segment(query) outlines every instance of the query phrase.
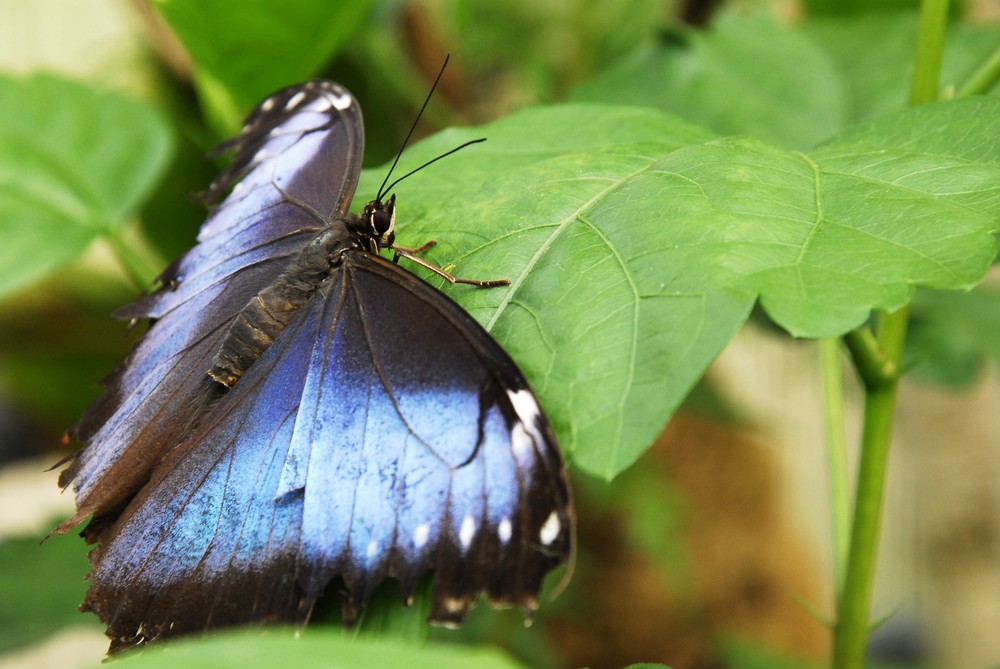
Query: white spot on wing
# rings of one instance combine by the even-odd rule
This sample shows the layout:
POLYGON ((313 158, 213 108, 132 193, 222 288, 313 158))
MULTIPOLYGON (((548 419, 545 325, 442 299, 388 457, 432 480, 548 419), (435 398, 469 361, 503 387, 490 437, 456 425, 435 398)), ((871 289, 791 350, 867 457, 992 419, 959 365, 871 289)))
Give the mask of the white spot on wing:
POLYGON ((352 97, 346 90, 331 98, 333 106, 337 109, 342 111, 348 109, 352 104, 352 97))
POLYGON ((527 460, 531 459, 535 449, 541 449, 544 443, 544 439, 537 426, 541 415, 541 411, 532 393, 527 388, 516 391, 507 390, 507 394, 515 413, 519 420, 513 427, 511 433, 511 446, 513 454, 521 466, 527 466, 527 460))
POLYGON ((261 103, 260 108, 263 112, 267 112, 271 111, 274 107, 275 103, 275 99, 273 97, 269 97, 261 103))
POLYGON ((419 549, 425 545, 429 537, 429 533, 430 527, 428 523, 422 523, 416 527, 413 533, 413 540, 416 548, 419 549))
POLYGON ((266 148, 261 148, 263 149, 258 150, 254 156, 252 162, 254 164, 258 164, 269 158, 270 155, 266 148))
POLYGON ((501 544, 506 545, 512 537, 512 525, 509 518, 505 517, 500 522, 497 529, 497 534, 501 544))
POLYGON ((373 558, 376 554, 378 549, 378 545, 377 541, 373 539, 370 542, 367 548, 366 555, 367 558, 373 558))
POLYGON ((511 433, 511 449, 516 459, 521 462, 531 457, 533 445, 531 438, 527 432, 523 423, 519 422, 514 425, 511 433))
POLYGON ((295 108, 307 97, 304 91, 299 91, 289 99, 285 106, 285 110, 291 110, 295 108))
POLYGON ((556 512, 552 510, 542 527, 539 533, 539 538, 543 545, 547 546, 553 543, 559 536, 561 529, 561 524, 556 512))
POLYGON ((516 413, 523 423, 530 426, 534 426, 541 411, 532 393, 526 389, 515 391, 507 391, 508 396, 516 413))
POLYGON ((459 538, 463 549, 469 548, 474 537, 476 529, 474 519, 468 515, 463 520, 459 533, 459 538))

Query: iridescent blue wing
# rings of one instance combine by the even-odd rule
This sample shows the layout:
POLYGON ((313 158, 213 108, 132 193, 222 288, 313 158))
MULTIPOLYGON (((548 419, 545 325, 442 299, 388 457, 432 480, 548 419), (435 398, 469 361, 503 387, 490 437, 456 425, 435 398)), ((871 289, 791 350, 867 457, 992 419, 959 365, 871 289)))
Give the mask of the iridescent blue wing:
POLYGON ((151 319, 156 321, 121 366, 105 380, 106 391, 89 409, 72 432, 86 446, 60 477, 62 487, 74 483, 79 511, 56 530, 65 532, 93 513, 87 537, 95 541, 104 526, 142 486, 165 450, 176 444, 194 426, 219 392, 205 376, 231 321, 256 293, 271 283, 323 224, 313 213, 330 221, 346 213, 356 187, 363 154, 363 125, 359 106, 349 92, 332 82, 314 81, 285 89, 267 98, 252 112, 238 137, 222 148, 234 149, 232 164, 211 185, 206 193, 213 200, 235 184, 229 196, 214 210, 201 229, 196 246, 167 269, 160 278, 162 288, 118 313, 128 319, 151 319))
POLYGON ((168 454, 147 485, 123 512, 98 550, 85 606, 107 621, 114 648, 206 628, 262 620, 303 621, 332 578, 339 576, 346 590, 345 613, 349 619, 379 583, 390 576, 399 580, 404 598, 409 598, 423 573, 435 570, 430 620, 457 625, 482 591, 497 605, 517 605, 531 615, 544 574, 569 559, 574 537, 570 490, 551 428, 518 368, 489 335, 456 304, 414 275, 379 257, 353 250, 269 348, 209 413, 186 441, 168 454))

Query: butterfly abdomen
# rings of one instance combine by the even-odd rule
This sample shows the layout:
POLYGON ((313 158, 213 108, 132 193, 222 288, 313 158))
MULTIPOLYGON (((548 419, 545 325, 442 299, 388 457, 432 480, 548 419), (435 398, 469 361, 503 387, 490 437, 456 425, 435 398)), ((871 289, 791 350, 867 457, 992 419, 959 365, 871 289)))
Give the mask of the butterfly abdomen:
POLYGON ((210 377, 227 388, 231 388, 254 361, 258 359, 284 329, 299 310, 308 302, 339 260, 343 252, 353 247, 352 241, 354 237, 342 220, 323 230, 301 250, 283 273, 251 299, 233 321, 214 358, 212 367, 208 373, 210 377))

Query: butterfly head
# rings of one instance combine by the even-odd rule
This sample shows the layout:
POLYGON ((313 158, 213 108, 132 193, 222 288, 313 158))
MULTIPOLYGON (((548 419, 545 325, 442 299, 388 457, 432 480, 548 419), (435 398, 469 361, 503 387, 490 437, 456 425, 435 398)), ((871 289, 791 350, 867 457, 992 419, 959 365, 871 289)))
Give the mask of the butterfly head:
POLYGON ((365 205, 362 215, 362 221, 367 227, 366 232, 379 248, 385 248, 391 246, 394 240, 395 214, 395 196, 393 193, 385 203, 379 199, 373 200, 365 205))

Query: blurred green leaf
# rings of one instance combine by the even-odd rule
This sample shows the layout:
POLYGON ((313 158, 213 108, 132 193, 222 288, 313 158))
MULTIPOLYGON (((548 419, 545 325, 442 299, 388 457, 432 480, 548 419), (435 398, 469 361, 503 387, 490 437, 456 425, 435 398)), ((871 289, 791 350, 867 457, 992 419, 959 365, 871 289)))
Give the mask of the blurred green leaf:
POLYGON ((86 555, 90 548, 75 535, 53 537, 40 545, 40 537, 32 537, 0 540, 0 646, 0 652, 33 643, 68 625, 99 625, 95 616, 83 616, 77 609, 87 589, 83 579, 90 570, 86 555))
MULTIPOLYGON (((572 100, 645 105, 672 112, 724 134, 749 134, 795 148, 807 148, 856 121, 867 120, 905 107, 910 79, 906 76, 913 54, 917 18, 913 12, 849 13, 839 16, 812 17, 798 25, 788 25, 761 14, 748 16, 732 11, 720 13, 708 31, 663 36, 659 43, 643 43, 627 57, 611 64, 604 72, 580 85, 571 92, 572 100)), ((961 84, 996 47, 1000 38, 999 26, 958 23, 950 27, 941 71, 944 85, 961 84)))
MULTIPOLYGON (((908 74, 911 64, 916 36, 916 14, 912 12, 858 14, 839 18, 825 17, 804 22, 802 30, 824 48, 837 66, 839 85, 843 93, 844 117, 847 123, 862 121, 902 108, 907 103, 910 83, 908 74)), ((944 86, 961 84, 1000 43, 1000 26, 957 23, 949 27, 944 47, 941 80, 944 86)))
POLYGON ((140 205, 167 164, 171 151, 171 135, 158 114, 147 106, 119 94, 47 75, 36 75, 25 80, 0 76, 0 240, 0 298, 45 276, 73 258, 99 236, 121 225, 140 205))
POLYGON ((250 108, 275 90, 313 77, 352 34, 369 9, 369 0, 354 0, 339 3, 299 2, 277 4, 263 0, 218 0, 211 2, 196 0, 155 0, 154 5, 186 47, 193 61, 195 79, 206 115, 221 136, 232 136, 239 128, 244 115, 250 108))
MULTIPOLYGON (((427 256, 461 276, 511 279, 510 287, 487 290, 444 288, 501 340, 531 379, 565 447, 584 470, 610 478, 626 467, 650 444, 676 406, 743 322, 757 297, 772 319, 796 337, 837 336, 865 322, 872 309, 897 309, 910 300, 915 284, 956 290, 976 284, 994 256, 1000 173, 1000 100, 978 99, 919 107, 894 114, 847 132, 808 156, 751 139, 707 140, 707 133, 665 114, 634 107, 574 105, 527 110, 480 129, 447 131, 414 148, 405 160, 414 165, 476 135, 490 137, 485 145, 474 147, 400 184, 400 243, 416 245, 432 237, 442 241, 427 256)), ((371 194, 385 169, 366 172, 359 193, 371 194)))
POLYGON ((294 629, 272 627, 264 631, 256 630, 230 632, 158 644, 154 647, 137 653, 124 655, 116 664, 131 669, 153 669, 183 666, 189 669, 243 669, 247 667, 285 669, 291 664, 297 669, 321 668, 326 669, 380 669, 393 666, 403 666, 413 669, 466 669, 471 666, 480 669, 517 669, 522 666, 497 650, 440 644, 415 645, 391 640, 349 639, 342 631, 305 630, 298 639, 294 629))
POLYGON ((1000 364, 1000 291, 986 286, 981 286, 970 292, 923 290, 917 292, 911 311, 911 322, 907 342, 905 365, 913 367, 913 378, 950 386, 962 386, 973 382, 983 370, 988 358, 1000 364))
MULTIPOLYGON (((77 262, 71 262, 66 269, 4 301, 0 325, 0 388, 7 399, 43 421, 56 436, 78 420, 83 410, 100 392, 99 381, 120 361, 140 333, 140 328, 130 329, 121 321, 110 318, 114 309, 137 297, 136 289, 125 285, 118 276, 107 276, 88 270, 77 262)), ((50 445, 55 447, 55 436, 50 445)))
POLYGON ((849 15, 864 18, 890 11, 903 9, 916 10, 919 6, 919 0, 805 0, 803 4, 810 15, 820 14, 849 15))
POLYGON ((787 656, 787 654, 763 647, 749 640, 732 639, 724 644, 723 650, 726 661, 726 665, 735 669, 821 669, 821 664, 787 656))
POLYGON ((420 3, 421 10, 440 33, 439 41, 454 53, 453 67, 468 74, 479 99, 491 103, 491 108, 482 110, 492 117, 513 105, 563 99, 569 87, 651 39, 673 12, 669 2, 662 0, 559 0, 508 0, 502 3, 459 0, 420 3))
POLYGON ((722 13, 707 32, 687 32, 683 43, 665 40, 640 47, 630 57, 611 66, 602 74, 578 86, 571 94, 572 100, 644 105, 675 113, 723 134, 749 134, 795 148, 809 147, 842 128, 844 103, 837 73, 830 58, 802 32, 762 14, 748 16, 735 12, 722 13))

